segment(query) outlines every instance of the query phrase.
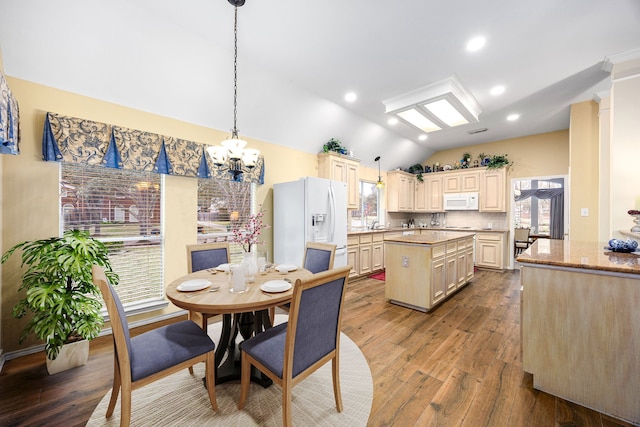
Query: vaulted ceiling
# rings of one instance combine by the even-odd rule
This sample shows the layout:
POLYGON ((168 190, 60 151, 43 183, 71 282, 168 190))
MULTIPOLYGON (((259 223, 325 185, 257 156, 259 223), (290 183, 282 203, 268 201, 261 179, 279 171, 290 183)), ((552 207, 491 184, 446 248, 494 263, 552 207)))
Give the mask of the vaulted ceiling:
MULTIPOLYGON (((314 153, 330 138, 338 138, 367 166, 376 167, 373 158, 380 156, 383 169, 409 166, 427 158, 435 151, 569 128, 569 105, 607 92, 610 81, 603 64, 609 56, 640 48, 640 0, 541 0, 534 2, 452 0, 444 2, 421 0, 390 1, 376 0, 248 0, 238 11, 238 127, 241 135, 314 153), (429 134, 425 142, 418 139, 421 132, 401 122, 390 126, 383 101, 455 75, 480 104, 479 122, 429 134), (466 51, 467 40, 480 35, 487 39, 484 48, 474 52, 466 51), (495 85, 505 86, 502 96, 489 94, 495 85), (343 100, 348 90, 358 94, 354 103, 343 100), (517 121, 506 121, 507 115, 520 114, 517 121), (484 133, 469 133, 480 128, 488 128, 484 133)), ((7 75, 225 131, 232 128, 233 94, 233 7, 225 0, 116 0, 105 2, 74 0, 41 1, 33 0, 3 0, 0 9, 0 46, 7 75)))

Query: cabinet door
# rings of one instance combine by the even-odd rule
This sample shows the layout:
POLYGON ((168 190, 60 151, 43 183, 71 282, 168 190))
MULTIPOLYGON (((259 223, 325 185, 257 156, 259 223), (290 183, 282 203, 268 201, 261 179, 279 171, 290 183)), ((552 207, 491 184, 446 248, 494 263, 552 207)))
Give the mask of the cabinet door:
POLYGON ((472 280, 474 277, 475 270, 474 259, 474 247, 470 245, 467 249, 466 266, 466 278, 467 282, 472 280))
POLYGON ((432 212, 443 212, 443 203, 442 180, 440 177, 427 177, 426 180, 426 199, 427 211, 432 212))
POLYGON ((477 240, 476 260, 476 264, 479 266, 494 268, 501 268, 501 255, 502 257, 500 246, 498 242, 491 241, 487 241, 477 240))
POLYGON ((461 192, 460 179, 459 175, 455 174, 444 175, 443 180, 443 189, 444 193, 457 193, 461 192))
POLYGON ((348 209, 358 209, 360 205, 360 201, 359 199, 360 193, 359 184, 359 165, 351 162, 345 162, 345 172, 347 185, 348 197, 348 209))
POLYGON ((414 211, 419 212, 427 212, 427 186, 425 181, 416 180, 415 185, 415 202, 414 211))
POLYGON ((445 260, 446 264, 446 290, 447 294, 448 294, 457 288, 457 256, 454 252, 454 254, 448 255, 445 260))
POLYGON ((415 202, 415 185, 416 179, 412 176, 410 177, 404 177, 403 188, 403 193, 405 209, 407 211, 413 211, 415 202))
POLYGON ((431 293, 431 304, 428 306, 433 307, 437 303, 445 298, 446 294, 446 272, 445 257, 433 259, 432 263, 431 286, 432 284, 431 293))
POLYGON ((379 270, 383 269, 384 265, 384 247, 383 242, 375 242, 372 246, 372 267, 373 271, 379 270))
POLYGON ((506 198, 505 177, 506 173, 504 169, 494 170, 488 170, 481 174, 480 204, 479 211, 484 212, 506 212, 506 198))
POLYGON ((465 172, 461 173, 460 178, 460 186, 461 192, 478 192, 480 189, 479 172, 475 171, 473 172, 465 172))
POLYGON ((456 289, 462 286, 466 283, 467 279, 467 253, 466 248, 464 250, 460 250, 457 254, 457 262, 456 289))
POLYGON ((347 171, 345 162, 343 160, 339 159, 332 158, 330 162, 331 166, 331 175, 330 179, 336 180, 338 181, 347 182, 347 171))
POLYGON ((363 275, 368 274, 372 272, 372 244, 361 246, 359 248, 359 275, 363 275))
POLYGON ((347 247, 347 264, 353 266, 349 274, 349 278, 353 278, 359 276, 359 251, 357 246, 353 247, 347 247))

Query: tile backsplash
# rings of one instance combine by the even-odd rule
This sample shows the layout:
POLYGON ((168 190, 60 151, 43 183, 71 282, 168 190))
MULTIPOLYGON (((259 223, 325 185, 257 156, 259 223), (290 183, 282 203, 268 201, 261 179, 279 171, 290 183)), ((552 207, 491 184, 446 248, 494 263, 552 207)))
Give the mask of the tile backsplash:
MULTIPOLYGON (((474 211, 450 211, 438 214, 440 227, 448 226, 455 227, 490 228, 503 230, 508 229, 508 222, 507 213, 489 213, 474 211)), ((428 213, 407 213, 387 212, 387 225, 394 227, 399 227, 408 222, 409 219, 413 219, 416 226, 423 224, 430 226, 432 214, 428 213)))

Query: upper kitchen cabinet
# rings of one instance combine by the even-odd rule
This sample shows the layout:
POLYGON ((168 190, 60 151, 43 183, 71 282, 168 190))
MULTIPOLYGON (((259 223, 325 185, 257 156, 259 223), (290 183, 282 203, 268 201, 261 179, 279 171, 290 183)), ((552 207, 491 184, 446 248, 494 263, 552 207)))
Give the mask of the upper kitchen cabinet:
POLYGON ((442 179, 443 181, 443 193, 449 193, 476 192, 480 191, 480 172, 476 170, 468 171, 457 171, 444 175, 442 179))
POLYGON ((359 209, 360 205, 359 196, 359 160, 341 155, 337 153, 330 152, 318 154, 318 177, 331 179, 347 183, 347 209, 359 209))
POLYGON ((499 169, 487 169, 486 171, 480 172, 480 195, 479 212, 507 212, 506 199, 506 168, 501 168, 499 169))
POLYGON ((428 175, 423 175, 424 184, 425 212, 444 212, 443 199, 443 178, 434 174, 430 174, 428 175))
POLYGON ((387 200, 387 211, 392 212, 414 212, 416 179, 414 174, 401 171, 392 171, 387 173, 387 188, 386 192, 387 200))

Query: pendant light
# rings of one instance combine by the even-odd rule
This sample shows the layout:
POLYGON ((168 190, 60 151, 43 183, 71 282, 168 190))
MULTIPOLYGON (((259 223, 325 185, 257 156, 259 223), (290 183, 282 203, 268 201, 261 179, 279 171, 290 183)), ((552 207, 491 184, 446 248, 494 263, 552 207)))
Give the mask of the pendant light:
POLYGON ((378 180, 375 187, 379 189, 384 188, 384 183, 381 178, 380 165, 380 156, 378 156, 373 160, 378 163, 378 172, 379 170, 378 180))
POLYGON ((229 170, 235 179, 244 172, 251 169, 256 166, 260 152, 256 149, 246 148, 247 142, 238 137, 237 120, 237 68, 238 46, 237 48, 238 7, 243 6, 246 0, 228 0, 229 3, 234 6, 234 84, 233 111, 233 128, 231 131, 231 138, 224 141, 218 146, 211 146, 206 149, 215 165, 222 170, 229 170))

